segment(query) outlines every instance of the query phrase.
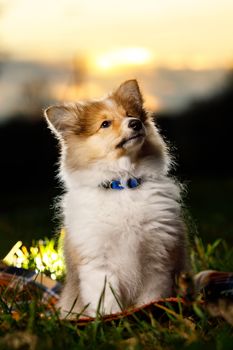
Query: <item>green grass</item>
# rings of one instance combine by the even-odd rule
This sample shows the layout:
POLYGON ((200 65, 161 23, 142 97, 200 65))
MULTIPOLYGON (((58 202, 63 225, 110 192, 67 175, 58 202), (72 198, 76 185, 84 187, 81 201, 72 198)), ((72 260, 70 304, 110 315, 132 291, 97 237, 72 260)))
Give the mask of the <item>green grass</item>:
POLYGON ((103 322, 100 318, 85 326, 80 326, 76 323, 59 319, 59 315, 55 312, 46 315, 46 308, 38 296, 30 303, 26 301, 18 305, 14 305, 20 312, 20 316, 18 320, 13 319, 7 307, 5 307, 5 312, 0 314, 0 350, 15 349, 36 349, 40 350, 47 349, 133 349, 178 349, 182 348, 189 349, 231 349, 233 337, 232 327, 221 319, 209 317, 205 309, 199 306, 192 305, 187 309, 181 309, 177 311, 168 306, 166 311, 163 316, 157 317, 149 313, 142 314, 138 316, 122 319, 118 321, 103 322))
MULTIPOLYGON (((231 349, 233 338, 233 328, 222 319, 210 317, 205 307, 196 300, 186 306, 179 304, 176 308, 171 304, 165 305, 164 313, 145 311, 120 320, 104 322, 99 315, 94 322, 83 326, 76 323, 60 319, 57 311, 53 309, 48 312, 47 306, 42 300, 41 295, 35 295, 31 301, 27 297, 19 298, 19 292, 16 287, 14 295, 7 289, 0 295, 0 350, 15 349, 33 349, 37 350, 50 349, 125 349, 133 350, 144 349, 220 349, 231 349), (17 318, 12 313, 12 309, 17 312, 17 318)), ((196 272, 211 268, 222 270, 227 266, 233 269, 233 249, 227 246, 226 242, 219 240, 211 244, 205 245, 200 238, 194 237, 191 253, 192 268, 196 272)), ((41 258, 38 270, 43 262, 43 254, 49 255, 50 250, 54 252, 54 241, 45 240, 43 251, 37 253, 41 258)), ((37 255, 33 249, 34 257, 25 260, 29 267, 34 267, 37 255)), ((35 242, 33 248, 41 246, 41 242, 35 242)), ((47 274, 54 272, 51 267, 50 272, 47 265, 47 274)), ((28 247, 26 251, 31 251, 28 247)))
POLYGON ((210 319, 206 314, 204 310, 201 319, 196 314, 189 318, 173 312, 171 317, 167 317, 163 320, 150 317, 146 319, 124 319, 118 322, 103 323, 100 319, 84 327, 80 327, 76 324, 66 321, 62 321, 55 315, 41 318, 39 315, 43 312, 43 308, 37 301, 28 305, 24 305, 23 310, 24 314, 20 321, 11 321, 6 317, 0 331, 0 350, 17 349, 58 349, 56 350, 73 349, 104 349, 108 350, 113 349, 178 349, 182 348, 189 349, 219 349, 230 350, 232 345, 232 331, 231 327, 222 321, 217 319, 210 319), (17 343, 17 347, 13 345, 17 343))

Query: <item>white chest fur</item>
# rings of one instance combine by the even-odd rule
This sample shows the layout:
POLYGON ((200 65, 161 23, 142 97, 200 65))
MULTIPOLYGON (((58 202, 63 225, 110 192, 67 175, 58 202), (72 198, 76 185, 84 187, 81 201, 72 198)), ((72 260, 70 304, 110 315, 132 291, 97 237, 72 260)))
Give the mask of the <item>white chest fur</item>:
MULTIPOLYGON (((180 269, 180 258, 176 262, 175 256, 182 255, 184 235, 180 216, 179 189, 171 179, 164 177, 158 181, 151 180, 134 189, 127 189, 120 191, 110 189, 81 187, 67 193, 63 202, 63 207, 67 232, 67 240, 72 248, 72 254, 80 256, 80 266, 77 266, 76 272, 79 276, 81 296, 83 305, 90 303, 89 314, 94 313, 106 278, 117 294, 121 296, 122 302, 126 306, 131 304, 146 303, 153 299, 171 294, 173 272, 180 269)), ((118 311, 118 306, 114 301, 114 297, 110 290, 105 298, 104 313, 118 311)))

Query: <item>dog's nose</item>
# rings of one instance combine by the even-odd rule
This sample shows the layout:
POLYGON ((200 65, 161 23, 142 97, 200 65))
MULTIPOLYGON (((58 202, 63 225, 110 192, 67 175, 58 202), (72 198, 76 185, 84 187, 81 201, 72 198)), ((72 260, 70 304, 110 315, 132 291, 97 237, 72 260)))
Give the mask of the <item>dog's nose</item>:
POLYGON ((134 129, 132 130, 138 131, 142 129, 142 122, 138 119, 131 119, 129 122, 128 127, 134 129))

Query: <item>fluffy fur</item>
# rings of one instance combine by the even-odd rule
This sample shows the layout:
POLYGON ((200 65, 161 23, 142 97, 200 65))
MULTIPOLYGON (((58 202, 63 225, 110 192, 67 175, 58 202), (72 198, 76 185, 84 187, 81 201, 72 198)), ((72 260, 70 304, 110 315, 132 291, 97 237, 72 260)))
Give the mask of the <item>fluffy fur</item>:
POLYGON ((123 308, 144 304, 159 298, 171 296, 174 291, 175 276, 186 269, 186 242, 184 225, 182 221, 180 199, 180 188, 173 179, 168 176, 170 161, 167 148, 156 127, 150 114, 144 110, 142 96, 136 79, 124 82, 115 92, 100 100, 81 102, 48 108, 45 113, 49 125, 60 141, 61 150, 60 174, 65 185, 66 191, 62 203, 66 233, 64 244, 64 250, 67 267, 66 281, 59 305, 64 315, 71 310, 75 313, 80 313, 86 307, 85 313, 94 317, 105 285, 101 306, 102 313, 108 314, 120 311, 119 301, 123 308), (123 183, 132 177, 141 178, 142 182, 139 187, 132 189, 127 188, 121 191, 103 188, 100 184, 119 178, 123 183), (142 121, 142 127, 139 131, 129 127, 129 122, 134 119, 142 121), (107 121, 107 126, 102 122, 107 121))

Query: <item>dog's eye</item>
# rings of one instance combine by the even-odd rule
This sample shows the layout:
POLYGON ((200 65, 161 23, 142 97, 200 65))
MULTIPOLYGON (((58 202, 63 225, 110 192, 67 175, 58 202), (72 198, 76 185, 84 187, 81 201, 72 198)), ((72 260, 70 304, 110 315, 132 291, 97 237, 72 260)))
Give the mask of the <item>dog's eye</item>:
POLYGON ((101 128, 107 128, 113 123, 110 121, 106 120, 101 124, 101 128))

